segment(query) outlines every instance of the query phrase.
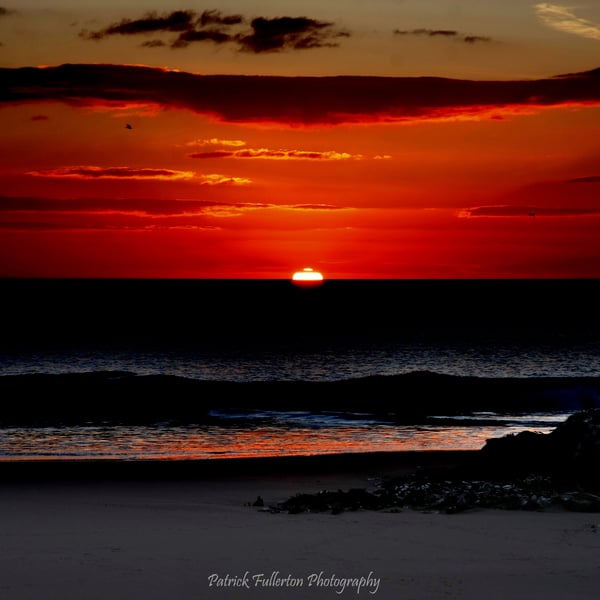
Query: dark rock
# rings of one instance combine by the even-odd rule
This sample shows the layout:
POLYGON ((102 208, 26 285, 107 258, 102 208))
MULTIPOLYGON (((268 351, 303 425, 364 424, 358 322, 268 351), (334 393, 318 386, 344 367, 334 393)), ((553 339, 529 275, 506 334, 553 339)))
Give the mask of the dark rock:
POLYGON ((525 432, 488 440, 481 451, 480 468, 496 475, 522 475, 529 472, 550 475, 560 480, 567 481, 589 488, 600 489, 600 470, 596 467, 600 462, 600 409, 591 409, 586 411, 575 413, 548 434, 525 432))
POLYGON ((488 468, 493 468, 495 473, 511 472, 516 473, 521 473, 542 469, 547 461, 549 453, 552 453, 551 441, 547 434, 537 433, 529 431, 524 431, 517 434, 512 434, 499 438, 488 439, 481 451, 482 458, 487 464, 488 468))
POLYGON ((364 489, 351 489, 347 491, 322 491, 315 494, 299 494, 277 505, 278 510, 287 512, 293 514, 304 512, 330 512, 335 515, 345 511, 370 510, 377 510, 386 506, 381 497, 364 489))
POLYGON ((579 492, 573 492, 561 495, 560 499, 564 507, 570 511, 581 512, 600 512, 600 497, 594 494, 579 492))
POLYGON ((550 478, 532 477, 517 480, 513 482, 477 480, 470 481, 460 480, 442 480, 422 474, 415 477, 396 478, 382 482, 380 489, 372 493, 365 490, 352 490, 345 492, 340 490, 336 492, 322 491, 316 494, 299 494, 277 505, 273 512, 287 511, 292 514, 304 512, 329 512, 336 514, 350 510, 378 510, 399 511, 404 508, 409 508, 422 511, 433 511, 454 514, 474 509, 487 508, 539 511, 556 506, 568 506, 569 510, 593 510, 596 498, 600 504, 600 498, 590 495, 560 496, 556 490, 554 483, 550 478))

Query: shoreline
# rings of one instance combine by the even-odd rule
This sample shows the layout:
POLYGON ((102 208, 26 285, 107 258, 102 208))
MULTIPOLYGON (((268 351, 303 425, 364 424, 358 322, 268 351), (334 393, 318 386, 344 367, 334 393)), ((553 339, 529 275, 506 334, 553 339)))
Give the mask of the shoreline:
POLYGON ((419 468, 461 466, 472 462, 480 455, 478 450, 426 450, 422 451, 385 451, 330 454, 265 457, 195 459, 185 460, 149 460, 93 459, 59 460, 55 459, 0 461, 0 482, 56 480, 85 481, 101 480, 128 481, 195 480, 237 477, 324 475, 340 474, 351 475, 409 473, 419 468))

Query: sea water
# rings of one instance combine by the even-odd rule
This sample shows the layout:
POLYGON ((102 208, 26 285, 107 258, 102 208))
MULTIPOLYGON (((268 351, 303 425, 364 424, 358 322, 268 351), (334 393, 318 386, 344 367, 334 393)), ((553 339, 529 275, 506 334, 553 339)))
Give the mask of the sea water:
MULTIPOLYGON (((600 377, 600 326, 597 312, 600 284, 591 280, 435 281, 326 281, 322 286, 301 289, 284 280, 3 280, 1 286, 6 324, 0 348, 0 376, 114 371, 223 381, 325 381, 426 372, 487 378, 600 377)), ((95 423, 0 426, 0 460, 51 459, 176 459, 323 454, 344 452, 461 449, 480 449, 487 439, 525 430, 548 432, 570 415, 569 411, 500 414, 478 411, 468 415, 431 415, 427 423, 399 423, 384 416, 342 411, 288 411, 283 400, 280 410, 245 409, 240 411, 214 409, 205 423, 95 423)), ((141 413, 148 398, 133 398, 141 413)))

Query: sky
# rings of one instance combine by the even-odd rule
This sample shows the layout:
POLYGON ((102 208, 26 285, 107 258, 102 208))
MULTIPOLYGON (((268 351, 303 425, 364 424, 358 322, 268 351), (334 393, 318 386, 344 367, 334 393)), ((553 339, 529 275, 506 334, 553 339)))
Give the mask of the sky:
POLYGON ((0 0, 0 277, 287 278, 305 266, 321 271, 326 279, 427 278, 598 278, 600 269, 600 2, 585 0, 570 4, 518 0, 261 0, 227 0, 212 4, 130 0, 0 0))

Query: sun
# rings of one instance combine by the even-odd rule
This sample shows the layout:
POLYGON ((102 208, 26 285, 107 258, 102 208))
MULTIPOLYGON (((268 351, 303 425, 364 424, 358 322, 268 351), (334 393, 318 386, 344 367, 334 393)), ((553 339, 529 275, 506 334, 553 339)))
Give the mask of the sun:
POLYGON ((299 271, 297 271, 293 274, 292 279, 293 282, 299 285, 317 285, 321 284, 324 280, 323 275, 318 271, 316 271, 309 267, 307 267, 299 271))

